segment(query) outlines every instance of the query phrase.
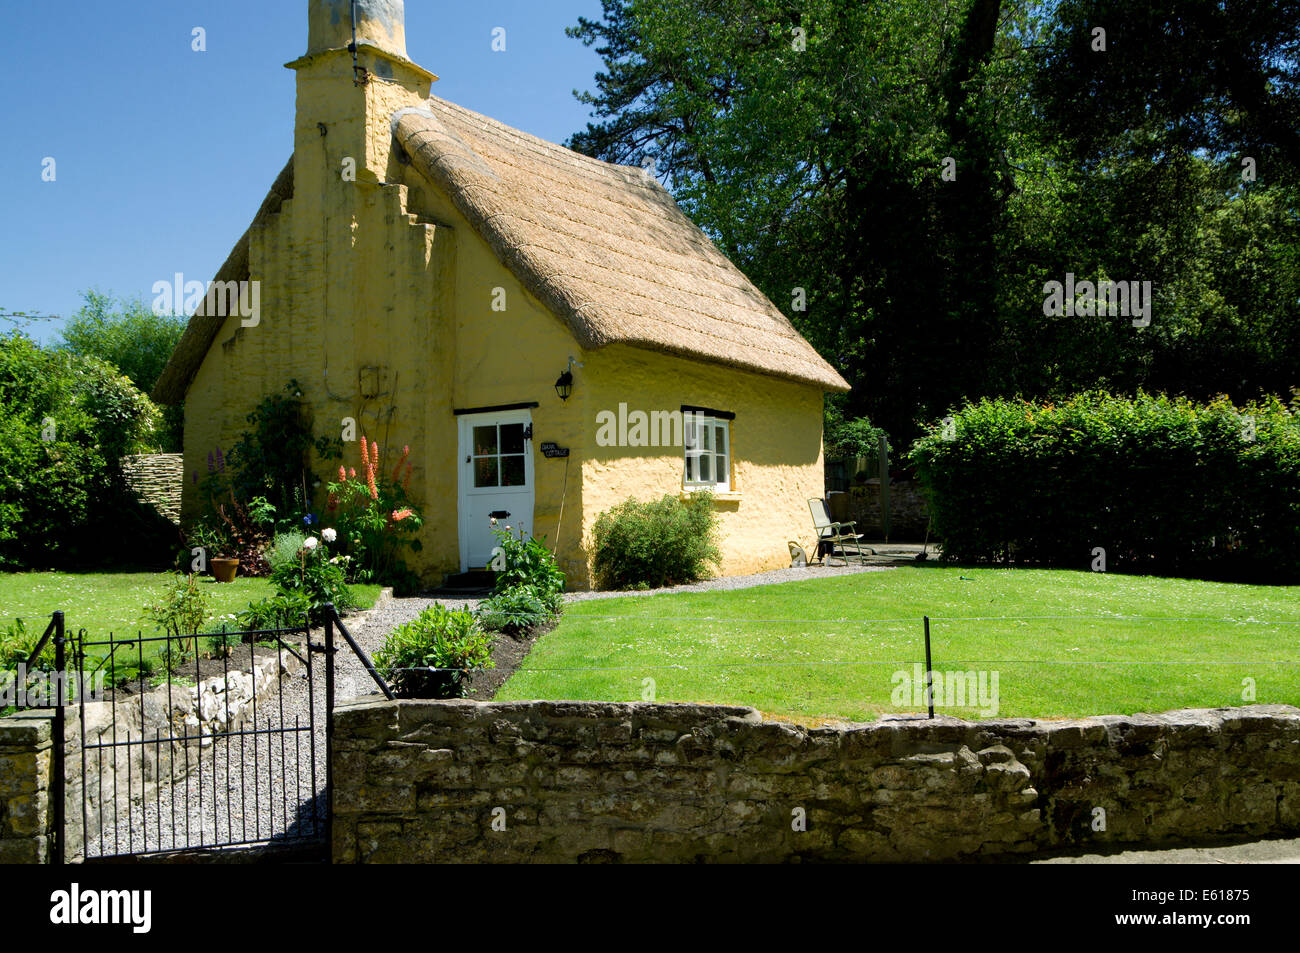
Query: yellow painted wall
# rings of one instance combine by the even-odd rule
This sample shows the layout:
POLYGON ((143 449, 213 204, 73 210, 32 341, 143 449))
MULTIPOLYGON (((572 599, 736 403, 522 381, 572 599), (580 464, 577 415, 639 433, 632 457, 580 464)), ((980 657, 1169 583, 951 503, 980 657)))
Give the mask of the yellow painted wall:
MULTIPOLYGON (((212 449, 228 450, 247 425, 244 418, 260 400, 296 378, 318 434, 339 434, 343 417, 355 418, 359 433, 379 441, 389 467, 407 444, 416 466, 411 493, 424 512, 423 550, 407 561, 431 585, 461 568, 457 519, 458 429, 453 409, 536 402, 533 410, 535 495, 533 532, 552 545, 573 589, 588 586, 588 539, 597 515, 628 497, 647 499, 682 490, 682 448, 600 448, 596 442, 596 414, 626 401, 631 408, 676 410, 684 403, 732 410, 733 498, 718 501, 726 574, 748 573, 788 565, 786 540, 812 538, 806 498, 822 494, 821 430, 822 394, 818 388, 618 345, 583 353, 564 324, 523 288, 443 193, 392 154, 389 119, 395 110, 424 100, 429 75, 371 54, 372 83, 353 87, 350 57, 334 51, 314 55, 292 64, 299 71, 294 197, 250 236, 251 277, 261 282, 261 317, 257 327, 242 327, 239 316, 228 318, 191 384, 186 403, 185 468, 202 478, 212 449), (553 386, 572 355, 578 362, 573 397, 562 403, 553 386), (377 368, 381 394, 365 398, 359 384, 364 368, 377 368), (539 450, 545 440, 571 448, 569 459, 546 459, 539 450), (356 182, 343 181, 343 159, 357 158, 356 182), (492 310, 497 288, 504 290, 505 311, 492 310)), ((187 517, 197 512, 197 485, 187 479, 184 502, 187 517)), ((358 466, 359 448, 349 444, 344 463, 358 466)), ((327 480, 328 466, 312 461, 327 480)))
POLYGON ((787 541, 799 541, 808 549, 814 541, 807 499, 824 495, 821 432, 823 392, 816 387, 615 344, 592 354, 582 379, 594 393, 587 403, 588 459, 583 463, 584 533, 588 538, 598 514, 630 497, 643 501, 682 492, 684 456, 683 447, 598 447, 596 414, 605 409, 617 415, 620 402, 628 404, 628 411, 678 411, 683 404, 731 412, 731 492, 718 497, 714 507, 719 519, 723 575, 748 574, 790 565, 787 541))

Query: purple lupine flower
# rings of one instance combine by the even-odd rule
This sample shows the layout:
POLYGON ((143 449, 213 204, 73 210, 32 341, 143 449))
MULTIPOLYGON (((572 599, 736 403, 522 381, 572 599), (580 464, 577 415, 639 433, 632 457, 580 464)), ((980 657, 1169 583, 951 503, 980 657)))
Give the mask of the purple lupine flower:
POLYGON ((215 451, 216 456, 217 472, 224 472, 225 462, 220 446, 218 446, 215 451))

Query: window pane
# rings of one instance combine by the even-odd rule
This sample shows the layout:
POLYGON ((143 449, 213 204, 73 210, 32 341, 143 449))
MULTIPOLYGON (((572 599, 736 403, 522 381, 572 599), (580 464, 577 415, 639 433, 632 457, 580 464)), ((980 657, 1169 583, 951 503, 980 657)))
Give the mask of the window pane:
POLYGON ((695 422, 695 418, 693 414, 687 414, 683 431, 685 448, 691 449, 696 447, 697 439, 697 428, 695 422))
POLYGON ((526 482, 526 476, 525 457, 521 455, 501 456, 501 486, 523 486, 526 482))
POLYGON ((475 482, 475 487, 492 487, 498 485, 498 458, 494 456, 474 458, 475 482))
POLYGON ((715 442, 714 447, 720 453, 725 454, 727 451, 727 430, 725 426, 720 425, 715 427, 715 442))
POLYGON ((707 425, 703 427, 702 434, 702 449, 707 450, 713 450, 713 428, 707 425))
POLYGON ((496 453, 498 447, 497 428, 495 424, 486 426, 474 426, 473 431, 473 442, 475 455, 483 455, 496 453))
POLYGON ((500 427, 500 446, 502 454, 522 454, 524 450, 524 426, 521 422, 517 424, 505 424, 500 427))
POLYGON ((729 483, 729 479, 728 458, 724 455, 719 454, 716 458, 715 462, 716 484, 722 484, 729 483))
POLYGON ((711 457, 708 455, 702 455, 699 459, 700 482, 707 483, 712 482, 711 471, 711 457))
POLYGON ((688 483, 694 483, 697 479, 697 469, 696 464, 697 456, 692 452, 688 450, 686 458, 686 470, 685 481, 688 483))

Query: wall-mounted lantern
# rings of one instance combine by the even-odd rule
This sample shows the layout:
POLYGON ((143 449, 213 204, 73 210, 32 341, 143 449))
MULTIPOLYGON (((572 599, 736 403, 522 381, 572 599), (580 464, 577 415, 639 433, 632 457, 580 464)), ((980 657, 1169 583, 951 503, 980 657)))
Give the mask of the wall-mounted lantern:
POLYGON ((566 369, 560 376, 555 383, 555 387, 557 394, 562 401, 566 401, 572 395, 574 378, 571 371, 575 365, 580 368, 583 367, 583 363, 576 362, 574 358, 570 356, 566 369))

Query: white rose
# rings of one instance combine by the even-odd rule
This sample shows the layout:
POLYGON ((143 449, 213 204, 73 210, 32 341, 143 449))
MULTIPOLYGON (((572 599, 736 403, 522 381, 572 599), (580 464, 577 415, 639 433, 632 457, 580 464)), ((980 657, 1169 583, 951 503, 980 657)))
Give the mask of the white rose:
POLYGON ((335 529, 331 528, 326 528, 322 530, 321 535, 325 542, 331 544, 335 542, 337 538, 337 533, 335 529))
POLYGON ((308 537, 303 544, 303 548, 309 552, 314 550, 318 544, 319 541, 314 537, 308 537))

